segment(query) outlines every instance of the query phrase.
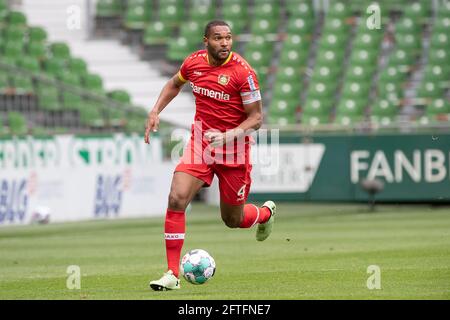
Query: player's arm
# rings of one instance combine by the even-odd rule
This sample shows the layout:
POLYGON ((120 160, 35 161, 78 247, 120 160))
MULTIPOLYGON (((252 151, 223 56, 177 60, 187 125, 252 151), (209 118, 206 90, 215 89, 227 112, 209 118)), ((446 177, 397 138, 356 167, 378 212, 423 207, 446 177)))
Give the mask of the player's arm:
POLYGON ((178 73, 170 79, 165 85, 162 90, 152 110, 148 114, 144 139, 147 144, 149 143, 150 135, 150 131, 157 132, 159 125, 159 114, 170 102, 174 97, 178 95, 182 87, 186 82, 181 79, 178 73))
POLYGON ((262 108, 262 104, 261 100, 260 100, 245 104, 245 110, 247 115, 247 119, 240 124, 239 126, 232 130, 228 130, 227 132, 208 132, 204 135, 210 142, 213 147, 218 147, 222 145, 232 141, 236 138, 239 138, 245 135, 247 135, 252 131, 256 131, 261 127, 263 120, 262 108))

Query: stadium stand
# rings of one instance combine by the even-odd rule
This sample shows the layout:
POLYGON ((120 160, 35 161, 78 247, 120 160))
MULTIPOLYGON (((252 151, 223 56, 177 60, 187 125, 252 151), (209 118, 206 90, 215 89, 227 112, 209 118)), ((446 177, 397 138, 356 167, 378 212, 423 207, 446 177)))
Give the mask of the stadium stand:
POLYGON ((131 100, 127 92, 118 90, 108 92, 103 87, 102 78, 95 74, 89 72, 86 62, 82 59, 72 56, 69 46, 63 42, 48 42, 46 31, 40 27, 29 26, 25 15, 19 11, 9 9, 5 0, 0 0, 0 40, 0 112, 5 120, 3 133, 22 134, 40 134, 71 131, 76 133, 91 132, 141 132, 145 122, 146 112, 143 108, 131 105, 131 100))
MULTIPOLYGON (((162 74, 172 75, 190 52, 202 48, 202 35, 205 22, 217 17, 229 22, 235 34, 234 50, 244 55, 257 72, 263 92, 266 124, 286 128, 300 126, 321 128, 390 126, 405 123, 421 125, 448 124, 450 111, 449 103, 450 71, 448 64, 450 49, 449 38, 450 4, 445 1, 404 0, 378 1, 382 13, 380 29, 368 27, 368 8, 372 1, 258 0, 235 0, 219 1, 197 0, 97 0, 95 7, 95 34, 113 34, 142 54, 142 58, 154 63, 156 58, 162 74)), ((102 78, 89 72, 89 67, 84 60, 72 56, 69 46, 63 42, 49 42, 46 29, 27 25, 26 16, 19 11, 8 9, 6 0, 0 0, 0 30, 1 70, 0 81, 3 121, 8 121, 5 112, 11 111, 11 100, 23 100, 28 113, 22 114, 26 120, 45 126, 43 119, 49 114, 61 121, 51 121, 57 127, 66 127, 73 131, 80 126, 86 130, 131 130, 131 123, 139 123, 139 117, 145 116, 141 109, 128 106, 131 100, 125 91, 105 92, 102 83, 102 78), (73 124, 64 122, 74 117, 73 124)))

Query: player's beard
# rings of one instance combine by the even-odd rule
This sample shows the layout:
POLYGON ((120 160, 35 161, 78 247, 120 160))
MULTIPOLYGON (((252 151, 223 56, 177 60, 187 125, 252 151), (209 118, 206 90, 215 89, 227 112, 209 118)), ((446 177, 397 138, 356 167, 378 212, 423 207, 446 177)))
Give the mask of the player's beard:
POLYGON ((216 51, 210 48, 212 47, 208 46, 208 51, 209 55, 213 57, 214 60, 218 62, 222 62, 226 60, 231 52, 231 50, 230 49, 226 49, 227 51, 227 55, 224 57, 219 54, 225 49, 221 49, 216 51))

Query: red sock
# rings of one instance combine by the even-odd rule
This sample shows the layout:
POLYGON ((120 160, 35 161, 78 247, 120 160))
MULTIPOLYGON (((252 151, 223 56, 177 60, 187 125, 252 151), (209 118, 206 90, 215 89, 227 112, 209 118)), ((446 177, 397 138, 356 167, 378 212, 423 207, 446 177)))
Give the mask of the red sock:
POLYGON ((271 215, 271 210, 266 207, 258 207, 253 204, 246 204, 244 207, 244 217, 241 223, 240 228, 249 228, 258 223, 264 223, 268 221, 271 215))
POLYGON ((168 209, 166 213, 165 226, 165 240, 167 261, 168 265, 168 269, 172 270, 175 276, 178 277, 179 273, 180 256, 182 248, 184 242, 185 230, 185 213, 182 211, 172 211, 168 209))

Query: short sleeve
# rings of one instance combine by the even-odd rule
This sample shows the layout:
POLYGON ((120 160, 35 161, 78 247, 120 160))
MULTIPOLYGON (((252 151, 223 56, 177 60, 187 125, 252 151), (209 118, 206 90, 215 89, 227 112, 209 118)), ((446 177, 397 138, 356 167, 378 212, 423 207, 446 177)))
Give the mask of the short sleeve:
POLYGON ((192 58, 191 56, 190 56, 185 59, 178 72, 178 76, 181 81, 183 82, 187 82, 189 79, 190 69, 189 71, 192 58))
POLYGON ((252 70, 243 75, 243 82, 240 91, 241 98, 244 105, 252 103, 261 100, 261 95, 258 80, 254 71, 252 70))

